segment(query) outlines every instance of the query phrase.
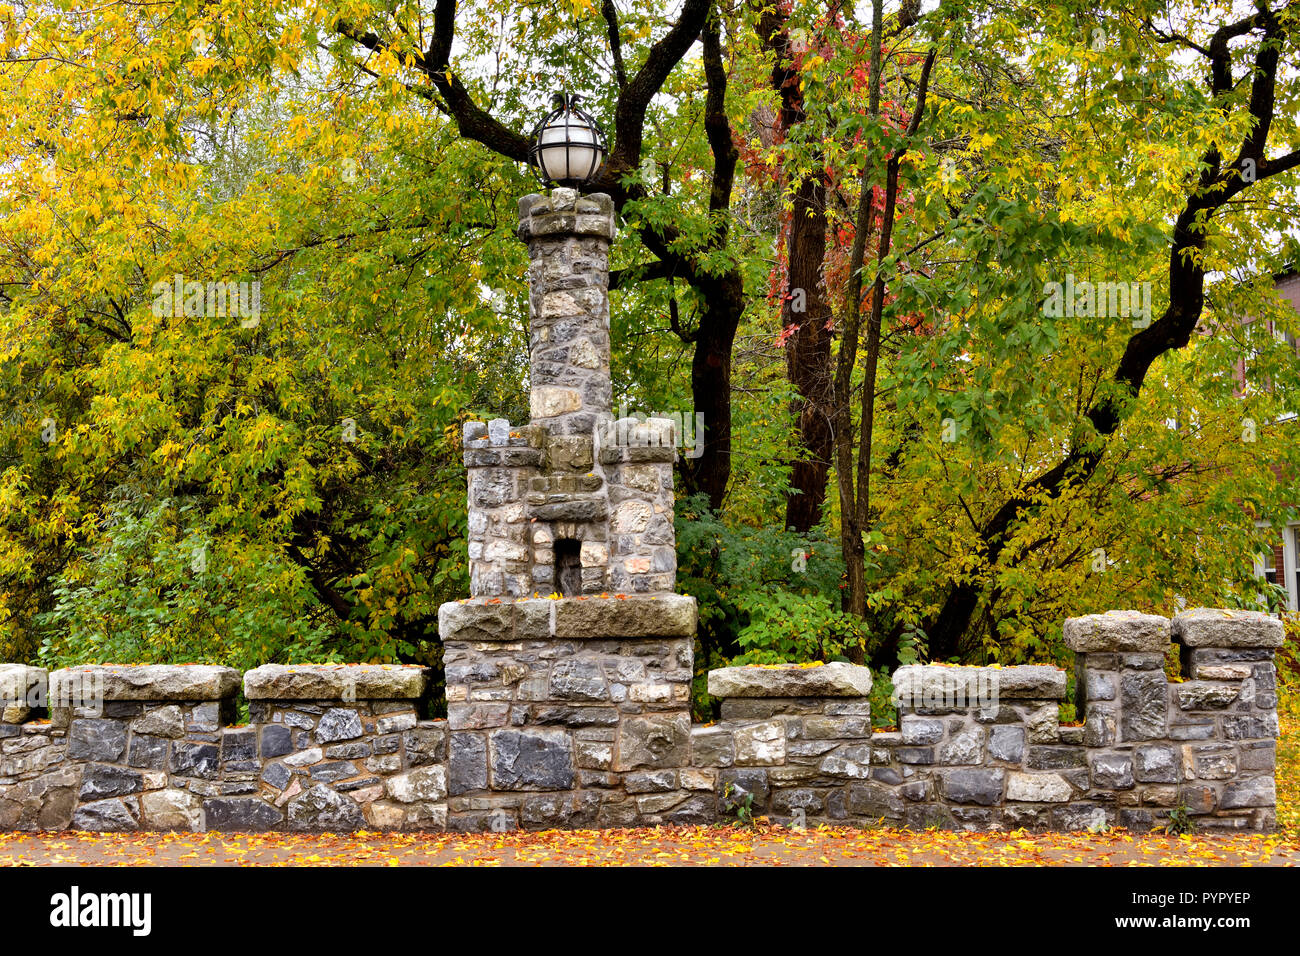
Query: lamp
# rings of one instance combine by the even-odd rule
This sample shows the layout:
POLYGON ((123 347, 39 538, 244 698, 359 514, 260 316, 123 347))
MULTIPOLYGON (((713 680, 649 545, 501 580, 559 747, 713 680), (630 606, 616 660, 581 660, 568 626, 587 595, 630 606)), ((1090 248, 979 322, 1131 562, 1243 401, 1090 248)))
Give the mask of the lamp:
POLYGON ((535 129, 530 154, 531 163, 541 183, 575 188, 594 180, 602 168, 607 154, 607 143, 603 132, 593 117, 577 106, 579 95, 560 93, 553 98, 554 107, 535 129))

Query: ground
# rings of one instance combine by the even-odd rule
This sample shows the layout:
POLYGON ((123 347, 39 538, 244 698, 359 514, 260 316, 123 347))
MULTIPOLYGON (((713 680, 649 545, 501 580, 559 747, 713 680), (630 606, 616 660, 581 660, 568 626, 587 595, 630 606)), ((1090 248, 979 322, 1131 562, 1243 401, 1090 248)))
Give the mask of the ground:
POLYGON ((800 831, 762 824, 756 827, 674 827, 654 831, 628 830, 458 835, 444 834, 261 835, 111 834, 66 833, 42 836, 11 834, 0 837, 0 864, 214 865, 364 866, 451 865, 811 865, 860 866, 957 865, 1247 866, 1300 864, 1300 840, 1282 835, 1247 837, 1140 837, 1119 831, 1096 834, 980 834, 834 828, 800 831))
POLYGON ((760 822, 757 826, 674 827, 654 830, 566 831, 465 834, 125 834, 68 832, 55 834, 0 833, 0 865, 100 865, 119 866, 178 865, 361 866, 451 865, 509 866, 634 864, 641 865, 1026 866, 1300 866, 1300 715, 1289 707, 1282 715, 1277 768, 1279 833, 1253 836, 1137 835, 1117 829, 1099 833, 1049 834, 1008 833, 988 834, 848 828, 789 829, 760 822))

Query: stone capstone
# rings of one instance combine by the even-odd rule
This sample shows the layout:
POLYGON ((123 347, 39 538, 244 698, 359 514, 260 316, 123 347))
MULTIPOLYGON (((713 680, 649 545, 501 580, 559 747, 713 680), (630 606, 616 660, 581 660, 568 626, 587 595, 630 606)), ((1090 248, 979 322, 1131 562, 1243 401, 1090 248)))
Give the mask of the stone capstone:
POLYGON ((240 671, 228 667, 209 665, 85 665, 54 671, 50 676, 50 692, 52 700, 76 700, 97 689, 103 701, 215 701, 233 697, 239 692, 240 671))
POLYGON ((339 700, 343 701, 400 699, 415 700, 422 697, 428 678, 428 669, 417 666, 385 665, 292 665, 266 664, 244 674, 244 693, 249 700, 339 700))
POLYGON ((771 667, 755 666, 730 667, 710 670, 708 676, 708 694, 720 698, 735 698, 754 697, 759 698, 840 697, 868 697, 872 682, 869 668, 840 662, 833 662, 814 667, 789 665, 771 667))
POLYGON ((1085 653, 1108 652, 1163 652, 1170 641, 1170 621, 1164 617, 1133 611, 1111 611, 1101 614, 1094 614, 1067 619, 1064 625, 1065 644, 1072 650, 1085 653))
POLYGON ((1173 620, 1172 631, 1175 641, 1187 647, 1242 648, 1277 648, 1283 644, 1284 630, 1281 620, 1263 612, 1229 609, 1197 608, 1178 613, 1173 620))

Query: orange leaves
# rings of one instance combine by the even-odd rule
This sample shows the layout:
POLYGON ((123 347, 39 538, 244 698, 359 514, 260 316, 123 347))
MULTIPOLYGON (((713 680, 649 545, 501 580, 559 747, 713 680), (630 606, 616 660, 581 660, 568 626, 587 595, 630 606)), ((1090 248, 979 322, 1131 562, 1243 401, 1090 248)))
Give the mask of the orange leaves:
POLYGON ((753 829, 727 826, 464 834, 438 833, 268 834, 122 834, 118 833, 0 834, 0 865, 79 863, 114 866, 233 864, 275 866, 450 866, 631 865, 654 866, 758 864, 780 866, 1134 866, 1289 865, 1300 863, 1300 841, 1279 836, 1185 836, 1142 835, 1115 830, 1095 834, 977 833, 836 827, 799 830, 759 822, 753 829))

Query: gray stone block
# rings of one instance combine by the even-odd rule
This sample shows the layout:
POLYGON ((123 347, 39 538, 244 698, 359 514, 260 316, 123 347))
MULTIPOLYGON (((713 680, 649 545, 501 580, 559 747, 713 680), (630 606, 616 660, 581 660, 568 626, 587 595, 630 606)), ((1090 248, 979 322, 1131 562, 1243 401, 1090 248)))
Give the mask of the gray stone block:
POLYGON ((366 820, 361 808, 355 801, 322 784, 318 784, 289 801, 287 808, 287 821, 289 829, 299 831, 326 831, 349 832, 366 828, 366 820))
MULTIPOLYGON (((567 732, 559 730, 531 729, 494 731, 489 734, 489 758, 491 787, 496 790, 566 790, 572 788, 574 777, 572 739, 567 732)), ((689 733, 689 727, 682 730, 683 738, 689 733)))
POLYGON ((108 831, 112 832, 133 831, 139 829, 139 814, 134 798, 124 799, 107 799, 81 804, 72 815, 71 823, 72 829, 91 831, 108 831))
POLYGON ((955 803, 993 806, 1002 802, 1005 783, 1005 772, 1000 769, 960 769, 942 771, 940 777, 940 792, 945 799, 955 803))
POLYGON ((314 736, 318 743, 329 743, 337 741, 351 740, 360 737, 363 733, 362 721, 357 711, 349 708, 330 708, 322 716, 316 727, 314 736))
POLYGON ((697 611, 694 597, 674 594, 664 594, 651 597, 629 596, 622 599, 593 597, 585 600, 567 599, 549 602, 554 605, 554 636, 561 638, 612 638, 693 637, 696 629, 697 611))
POLYGON ((684 766, 688 764, 691 733, 689 716, 684 712, 625 717, 619 726, 614 769, 620 771, 684 766))
POLYGON ((1175 640, 1187 647, 1238 648, 1276 648, 1282 645, 1284 637, 1283 625, 1279 619, 1261 612, 1238 610, 1196 608, 1178 614, 1173 618, 1172 633, 1175 640))
POLYGON ((127 727, 123 721, 100 718, 78 718, 72 720, 68 733, 67 755, 69 759, 110 763, 119 761, 124 754, 127 740, 127 727))
POLYGON ((1170 622, 1166 618, 1134 611, 1110 611, 1102 614, 1094 614, 1067 619, 1064 624, 1064 640, 1070 649, 1081 653, 1146 651, 1163 652, 1170 641, 1170 622))
POLYGON ((1179 775, 1178 753, 1174 747, 1166 745, 1148 745, 1137 747, 1134 752, 1134 776, 1137 781, 1157 783, 1174 783, 1178 781, 1179 775))
POLYGON ((1121 675, 1121 706, 1120 739, 1125 742, 1155 739, 1165 736, 1167 725, 1167 681, 1162 671, 1128 671, 1121 675))
POLYGON ((1220 809, 1227 810, 1260 807, 1273 807, 1276 803, 1276 795, 1275 782, 1272 776, 1258 776, 1228 783, 1219 802, 1220 809))
POLYGON ((988 743, 988 756, 993 760, 1014 763, 1020 763, 1024 757, 1026 743, 1025 729, 1020 726, 994 726, 990 731, 988 743))
POLYGON ((872 683, 869 668, 838 662, 812 667, 792 665, 782 667, 733 667, 710 670, 708 678, 708 691, 711 696, 722 698, 789 698, 812 697, 864 698, 869 695, 872 683))
POLYGON ((1095 753, 1089 755, 1089 761, 1093 788, 1111 790, 1133 789, 1135 783, 1132 757, 1125 753, 1095 753))
POLYGON ((284 813, 271 804, 254 797, 233 797, 229 798, 213 798, 204 800, 202 806, 205 821, 208 829, 229 832, 270 830, 279 828, 284 822, 284 813))
POLYGON ((487 746, 485 738, 481 734, 465 733, 452 733, 450 737, 450 757, 448 765, 448 788, 451 795, 459 795, 473 791, 486 789, 488 785, 487 762, 487 746))
POLYGON ((233 697, 239 692, 240 672, 227 666, 197 665, 84 665, 58 670, 49 675, 51 699, 78 699, 88 687, 98 688, 102 701, 214 701, 233 697))

